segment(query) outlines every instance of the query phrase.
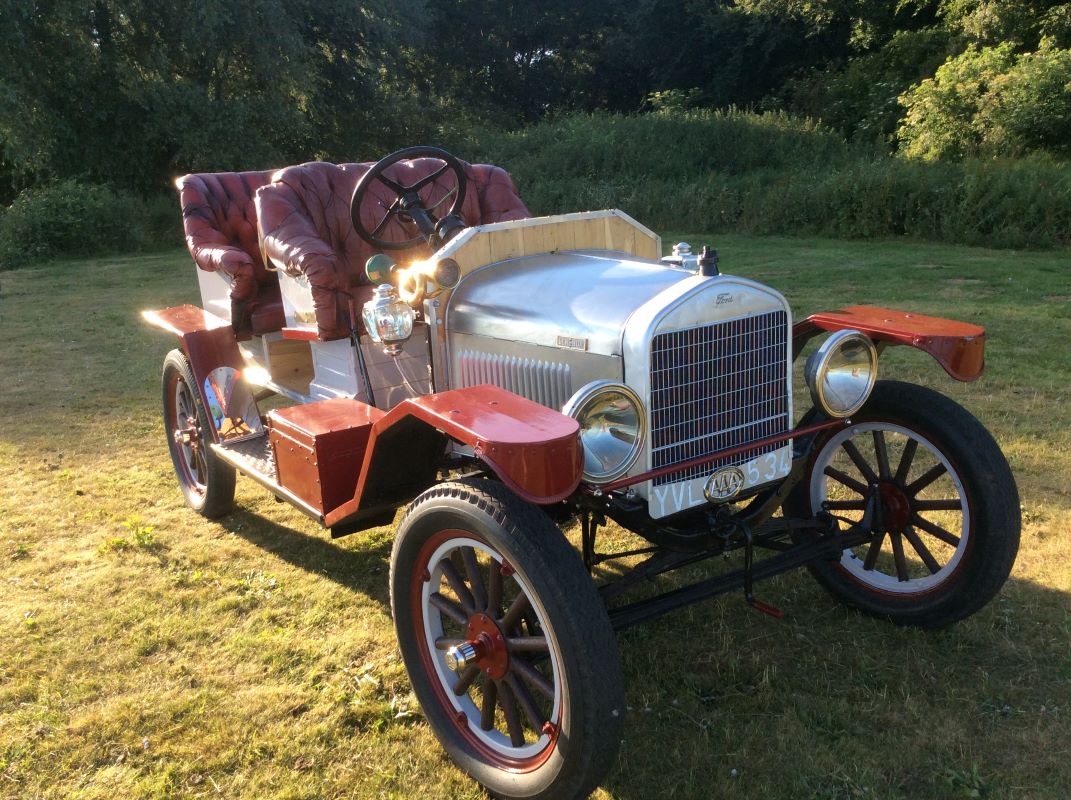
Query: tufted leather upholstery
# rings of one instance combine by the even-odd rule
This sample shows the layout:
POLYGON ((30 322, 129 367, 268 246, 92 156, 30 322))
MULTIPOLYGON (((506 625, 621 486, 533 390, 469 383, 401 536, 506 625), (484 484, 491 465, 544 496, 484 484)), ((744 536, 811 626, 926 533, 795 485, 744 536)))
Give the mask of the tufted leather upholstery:
MULTIPOLYGON (((349 305, 352 300, 357 310, 372 294, 363 268, 368 258, 377 252, 354 231, 350 215, 350 202, 355 186, 372 164, 336 164, 313 162, 278 170, 271 183, 256 190, 255 203, 263 255, 294 275, 304 274, 310 282, 320 340, 338 339, 349 335, 349 305)), ((468 226, 524 218, 530 216, 506 171, 491 165, 462 164, 470 180, 461 214, 468 226)), ((385 174, 392 179, 409 186, 442 166, 438 159, 417 159, 396 164, 385 174)), ((372 230, 382 216, 383 207, 395 199, 388 189, 377 181, 371 188, 362 211, 365 227, 372 230)), ((428 203, 436 201, 453 185, 453 179, 446 177, 420 190, 428 203)), ((405 240, 416 234, 415 228, 405 229, 393 222, 382 234, 385 239, 405 240)), ((400 261, 426 254, 423 243, 409 251, 392 251, 391 256, 400 261)))
POLYGON ((285 325, 277 276, 265 269, 259 246, 254 197, 255 190, 269 182, 273 170, 235 173, 206 173, 185 175, 177 180, 187 245, 197 266, 205 271, 220 271, 227 276, 231 286, 232 322, 237 333, 264 333, 279 329, 285 325))

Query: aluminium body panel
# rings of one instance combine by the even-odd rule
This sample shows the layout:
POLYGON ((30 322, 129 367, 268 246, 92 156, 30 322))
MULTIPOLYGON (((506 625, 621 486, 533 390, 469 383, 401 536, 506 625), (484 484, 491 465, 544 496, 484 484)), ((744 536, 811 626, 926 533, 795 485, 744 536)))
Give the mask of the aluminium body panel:
MULTIPOLYGON (((555 408, 567 385, 573 392, 595 379, 622 380, 640 395, 650 413, 653 391, 675 390, 677 386, 652 387, 652 344, 657 337, 705 329, 711 335, 736 337, 737 355, 747 369, 724 375, 708 360, 685 363, 680 369, 699 368, 717 391, 721 412, 732 411, 731 429, 724 437, 711 419, 695 417, 699 402, 681 410, 679 424, 696 428, 704 442, 678 441, 669 464, 687 460, 683 453, 699 454, 761 438, 791 423, 791 309, 781 293, 753 281, 728 275, 706 276, 612 252, 557 252, 499 262, 470 273, 454 291, 445 314, 451 386, 488 381, 555 408), (739 388, 756 373, 776 371, 780 405, 776 420, 752 418, 739 388), (766 362, 756 365, 750 347, 761 339, 766 362), (582 374, 577 371, 576 355, 587 357, 582 374), (776 341, 765 338, 775 330, 776 341)), ((636 485, 635 492, 648 501, 651 516, 660 518, 706 503, 703 487, 716 466, 672 479, 636 485)), ((782 478, 791 463, 791 442, 767 452, 750 454, 732 463, 744 472, 743 491, 782 478)), ((642 455, 627 474, 638 475, 653 468, 654 436, 648 435, 642 455)))
POLYGON ((651 261, 640 260, 619 252, 560 252, 517 258, 488 265, 467 275, 452 293, 445 316, 447 335, 466 334, 567 350, 575 350, 608 356, 621 356, 621 334, 632 312, 670 287, 693 277, 688 273, 651 261))

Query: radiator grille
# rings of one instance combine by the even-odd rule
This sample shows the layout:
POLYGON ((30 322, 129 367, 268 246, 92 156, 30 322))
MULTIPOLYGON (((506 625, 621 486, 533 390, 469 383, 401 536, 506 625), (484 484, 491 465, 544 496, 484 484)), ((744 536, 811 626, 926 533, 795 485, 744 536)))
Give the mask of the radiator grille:
POLYGON ((570 397, 571 377, 569 364, 512 356, 471 351, 461 351, 458 356, 460 386, 465 387, 483 384, 492 384, 553 409, 560 410, 570 397))
MULTIPOLYGON (((789 406, 786 361, 787 314, 782 310, 752 317, 656 335, 652 342, 650 415, 651 419, 652 469, 670 466, 789 430, 789 406)), ((729 464, 740 464, 784 445, 760 447, 703 466, 668 474, 653 481, 657 486, 693 479, 729 464)))

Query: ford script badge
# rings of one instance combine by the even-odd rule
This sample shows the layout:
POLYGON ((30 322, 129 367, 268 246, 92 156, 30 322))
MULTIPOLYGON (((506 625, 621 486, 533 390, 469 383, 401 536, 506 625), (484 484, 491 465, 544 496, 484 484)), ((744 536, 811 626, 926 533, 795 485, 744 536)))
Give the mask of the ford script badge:
POLYGON ((744 486, 745 480, 744 473, 738 468, 734 466, 727 466, 718 470, 711 475, 704 488, 704 494, 709 501, 714 502, 726 501, 736 496, 744 486))

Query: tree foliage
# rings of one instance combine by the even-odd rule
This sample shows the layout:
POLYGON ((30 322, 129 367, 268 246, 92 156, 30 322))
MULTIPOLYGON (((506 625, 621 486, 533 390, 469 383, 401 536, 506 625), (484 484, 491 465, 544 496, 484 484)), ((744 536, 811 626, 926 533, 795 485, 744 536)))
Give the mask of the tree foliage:
POLYGON ((393 147, 441 137, 460 127, 488 122, 511 129, 564 112, 737 107, 802 114, 819 120, 846 136, 895 144, 897 130, 906 152, 928 158, 955 158, 971 152, 1016 153, 1039 149, 1066 156, 1066 52, 1071 46, 1071 4, 1047 0, 645 0, 262 0, 256 4, 211 0, 165 3, 148 0, 0 0, 0 201, 8 203, 20 189, 72 178, 141 193, 162 189, 181 172, 266 167, 320 157, 343 161, 371 158, 393 147))
POLYGON ((373 131, 380 67, 389 55, 383 46, 399 25, 404 5, 366 1, 357 6, 344 0, 263 0, 255 4, 200 0, 164 4, 149 0, 2 0, 0 43, 0 140, 6 165, 17 182, 76 176, 121 187, 148 189, 187 169, 224 169, 286 162, 328 149, 340 149, 353 128, 373 131))

